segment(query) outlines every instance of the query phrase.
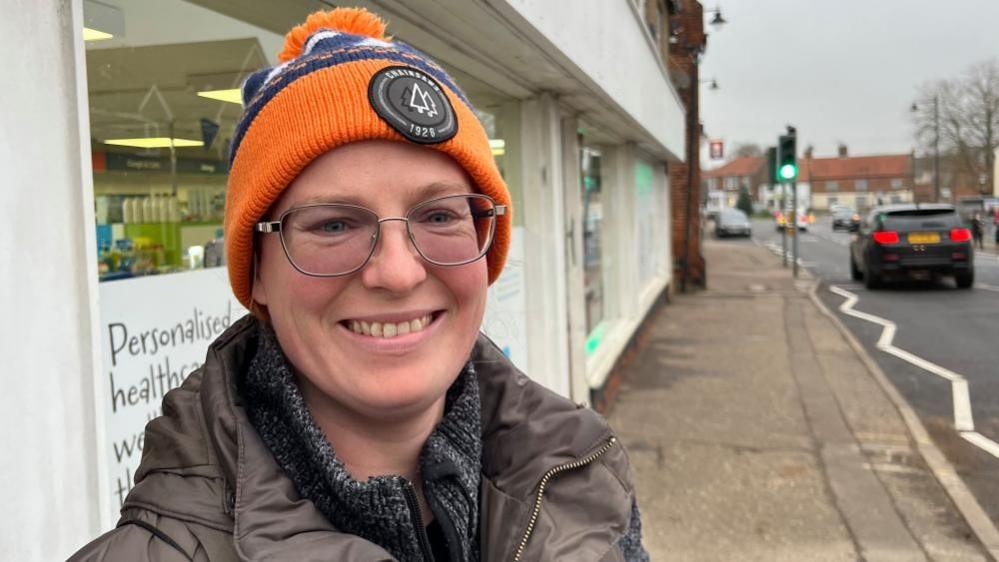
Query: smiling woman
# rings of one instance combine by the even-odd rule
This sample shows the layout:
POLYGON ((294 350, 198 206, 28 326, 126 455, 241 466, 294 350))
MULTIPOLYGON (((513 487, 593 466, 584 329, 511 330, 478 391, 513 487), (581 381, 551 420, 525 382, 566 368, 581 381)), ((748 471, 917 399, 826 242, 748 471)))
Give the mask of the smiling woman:
POLYGON ((82 549, 72 560, 359 560, 448 561, 574 559, 577 553, 604 553, 602 560, 647 561, 627 456, 603 418, 530 381, 480 332, 488 287, 502 272, 510 241, 512 204, 485 131, 466 96, 440 66, 412 48, 385 36, 385 23, 365 10, 343 8, 314 14, 288 34, 279 65, 251 74, 241 91, 245 110, 235 126, 224 219, 229 278, 235 297, 254 313, 235 323, 213 342, 205 365, 164 400, 163 415, 148 425, 136 485, 126 497, 118 527, 82 549))

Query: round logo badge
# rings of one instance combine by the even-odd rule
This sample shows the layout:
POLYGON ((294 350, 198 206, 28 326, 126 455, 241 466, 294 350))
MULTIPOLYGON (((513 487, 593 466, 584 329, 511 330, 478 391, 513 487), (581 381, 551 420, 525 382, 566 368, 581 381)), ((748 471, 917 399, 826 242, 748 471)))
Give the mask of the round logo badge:
POLYGON ((411 67, 401 66, 393 66, 381 70, 374 75, 369 84, 369 100, 376 113, 391 126, 410 141, 423 144, 431 144, 443 142, 453 137, 457 132, 457 122, 453 108, 438 82, 425 72, 411 67))

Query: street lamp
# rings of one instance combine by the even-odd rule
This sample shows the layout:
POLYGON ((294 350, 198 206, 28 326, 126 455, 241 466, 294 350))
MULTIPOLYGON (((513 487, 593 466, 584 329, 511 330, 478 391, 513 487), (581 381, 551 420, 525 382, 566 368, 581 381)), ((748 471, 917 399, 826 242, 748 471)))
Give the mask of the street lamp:
MULTIPOLYGON (((934 138, 934 189, 935 201, 939 203, 941 196, 939 166, 939 139, 940 135, 939 112, 939 95, 934 93, 933 100, 934 126, 935 133, 934 138)), ((911 106, 910 110, 915 112, 919 109, 918 104, 914 102, 911 106)))
POLYGON ((723 17, 720 8, 716 8, 712 10, 707 10, 706 13, 715 13, 709 24, 720 30, 722 26, 728 23, 723 17))
POLYGON ((709 84, 708 89, 713 90, 718 90, 719 88, 718 81, 714 78, 703 80, 698 81, 701 84, 709 84))

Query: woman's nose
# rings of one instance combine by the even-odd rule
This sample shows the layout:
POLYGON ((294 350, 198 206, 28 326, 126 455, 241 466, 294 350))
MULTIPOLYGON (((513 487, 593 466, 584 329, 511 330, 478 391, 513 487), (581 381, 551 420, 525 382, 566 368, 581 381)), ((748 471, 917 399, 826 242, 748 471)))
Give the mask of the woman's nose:
POLYGON ((382 288, 394 293, 404 293, 412 290, 426 279, 427 271, 425 263, 409 237, 405 222, 401 221, 387 221, 380 224, 379 241, 369 262, 361 272, 362 282, 370 288, 382 288))

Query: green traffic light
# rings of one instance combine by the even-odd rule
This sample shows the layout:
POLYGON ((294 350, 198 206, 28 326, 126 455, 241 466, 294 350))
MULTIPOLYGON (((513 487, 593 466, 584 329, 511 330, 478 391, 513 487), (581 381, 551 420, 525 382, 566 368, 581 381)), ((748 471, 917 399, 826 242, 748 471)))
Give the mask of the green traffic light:
POLYGON ((786 164, 780 167, 780 174, 781 178, 785 180, 795 178, 797 174, 797 169, 795 165, 791 164, 786 164))

